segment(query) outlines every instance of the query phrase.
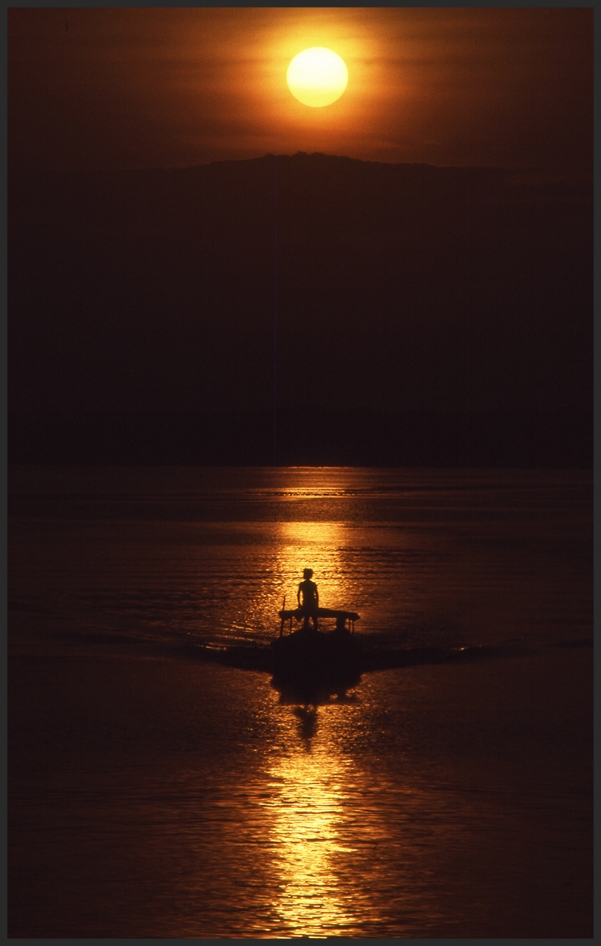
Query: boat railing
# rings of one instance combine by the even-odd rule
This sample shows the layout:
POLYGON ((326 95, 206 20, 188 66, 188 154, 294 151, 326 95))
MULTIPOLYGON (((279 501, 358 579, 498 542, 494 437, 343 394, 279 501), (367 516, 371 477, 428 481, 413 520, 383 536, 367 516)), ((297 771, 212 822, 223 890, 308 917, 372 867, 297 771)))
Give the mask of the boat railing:
MULTIPOLYGON (((358 613, 342 610, 319 608, 317 611, 317 618, 332 618, 336 620, 336 631, 342 632, 347 631, 353 635, 355 622, 360 617, 358 613)), ((305 614, 301 608, 290 610, 283 609, 279 612, 280 622, 280 638, 284 635, 285 622, 289 621, 289 633, 293 632, 293 618, 297 621, 304 620, 305 614)))

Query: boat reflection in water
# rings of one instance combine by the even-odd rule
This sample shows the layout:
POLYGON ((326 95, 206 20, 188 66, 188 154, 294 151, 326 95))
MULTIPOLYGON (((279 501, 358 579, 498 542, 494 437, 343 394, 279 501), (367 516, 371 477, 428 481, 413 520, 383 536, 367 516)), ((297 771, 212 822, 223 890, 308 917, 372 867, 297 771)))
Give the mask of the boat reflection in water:
POLYGON ((300 724, 299 729, 299 734, 302 740, 306 743, 307 747, 310 747, 310 741, 315 736, 317 729, 317 706, 297 706, 293 711, 294 715, 298 718, 300 724))

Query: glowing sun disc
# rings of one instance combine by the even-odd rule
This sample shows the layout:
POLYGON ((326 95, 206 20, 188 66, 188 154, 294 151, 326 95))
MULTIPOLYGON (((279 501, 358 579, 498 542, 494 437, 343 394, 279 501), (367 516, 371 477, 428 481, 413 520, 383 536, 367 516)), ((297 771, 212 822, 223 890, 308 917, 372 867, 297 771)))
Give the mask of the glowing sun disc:
POLYGON ((338 99, 346 89, 348 81, 348 71, 343 59, 332 50, 322 47, 313 47, 303 51, 293 58, 287 70, 287 81, 290 91, 301 103, 313 107, 321 107, 329 105, 338 99))

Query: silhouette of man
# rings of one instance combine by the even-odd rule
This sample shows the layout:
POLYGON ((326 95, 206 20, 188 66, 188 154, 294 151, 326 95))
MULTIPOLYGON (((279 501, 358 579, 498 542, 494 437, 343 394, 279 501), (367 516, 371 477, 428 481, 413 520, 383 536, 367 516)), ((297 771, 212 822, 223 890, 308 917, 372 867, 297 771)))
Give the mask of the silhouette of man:
POLYGON ((309 568, 304 568, 303 575, 304 580, 299 584, 297 595, 298 604, 304 619, 303 629, 308 629, 309 625, 309 618, 312 618, 314 630, 318 631, 318 614, 319 598, 317 585, 311 579, 313 575, 313 571, 309 568))

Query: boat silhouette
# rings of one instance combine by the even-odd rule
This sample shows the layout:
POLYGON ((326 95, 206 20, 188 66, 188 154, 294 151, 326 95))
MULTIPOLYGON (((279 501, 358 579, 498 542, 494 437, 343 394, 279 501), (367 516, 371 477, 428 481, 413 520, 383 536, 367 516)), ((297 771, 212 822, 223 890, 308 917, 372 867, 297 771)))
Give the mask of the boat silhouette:
POLYGON ((354 625, 360 615, 349 611, 318 608, 316 614, 318 619, 335 619, 335 628, 327 632, 319 631, 307 624, 297 630, 292 630, 292 620, 303 620, 304 614, 302 608, 288 611, 283 609, 279 612, 280 622, 280 636, 271 642, 272 662, 272 685, 283 697, 293 700, 300 694, 308 698, 304 702, 313 703, 335 696, 341 699, 345 697, 346 691, 360 682, 362 672, 361 649, 354 632, 354 625), (287 620, 291 631, 286 635, 284 631, 287 620))
POLYGON ((303 620, 304 612, 300 609, 281 610, 279 635, 269 645, 257 644, 218 646, 196 643, 175 645, 169 649, 172 654, 215 662, 238 669, 271 674, 271 685, 280 693, 280 701, 308 706, 326 702, 334 698, 340 701, 348 700, 347 691, 357 687, 364 673, 431 664, 441 664, 504 657, 525 653, 528 649, 522 641, 507 641, 494 644, 401 646, 382 646, 372 634, 355 634, 354 624, 361 617, 355 612, 321 608, 317 611, 320 627, 325 623, 329 630, 316 630, 309 625, 294 629, 293 622, 303 620))

